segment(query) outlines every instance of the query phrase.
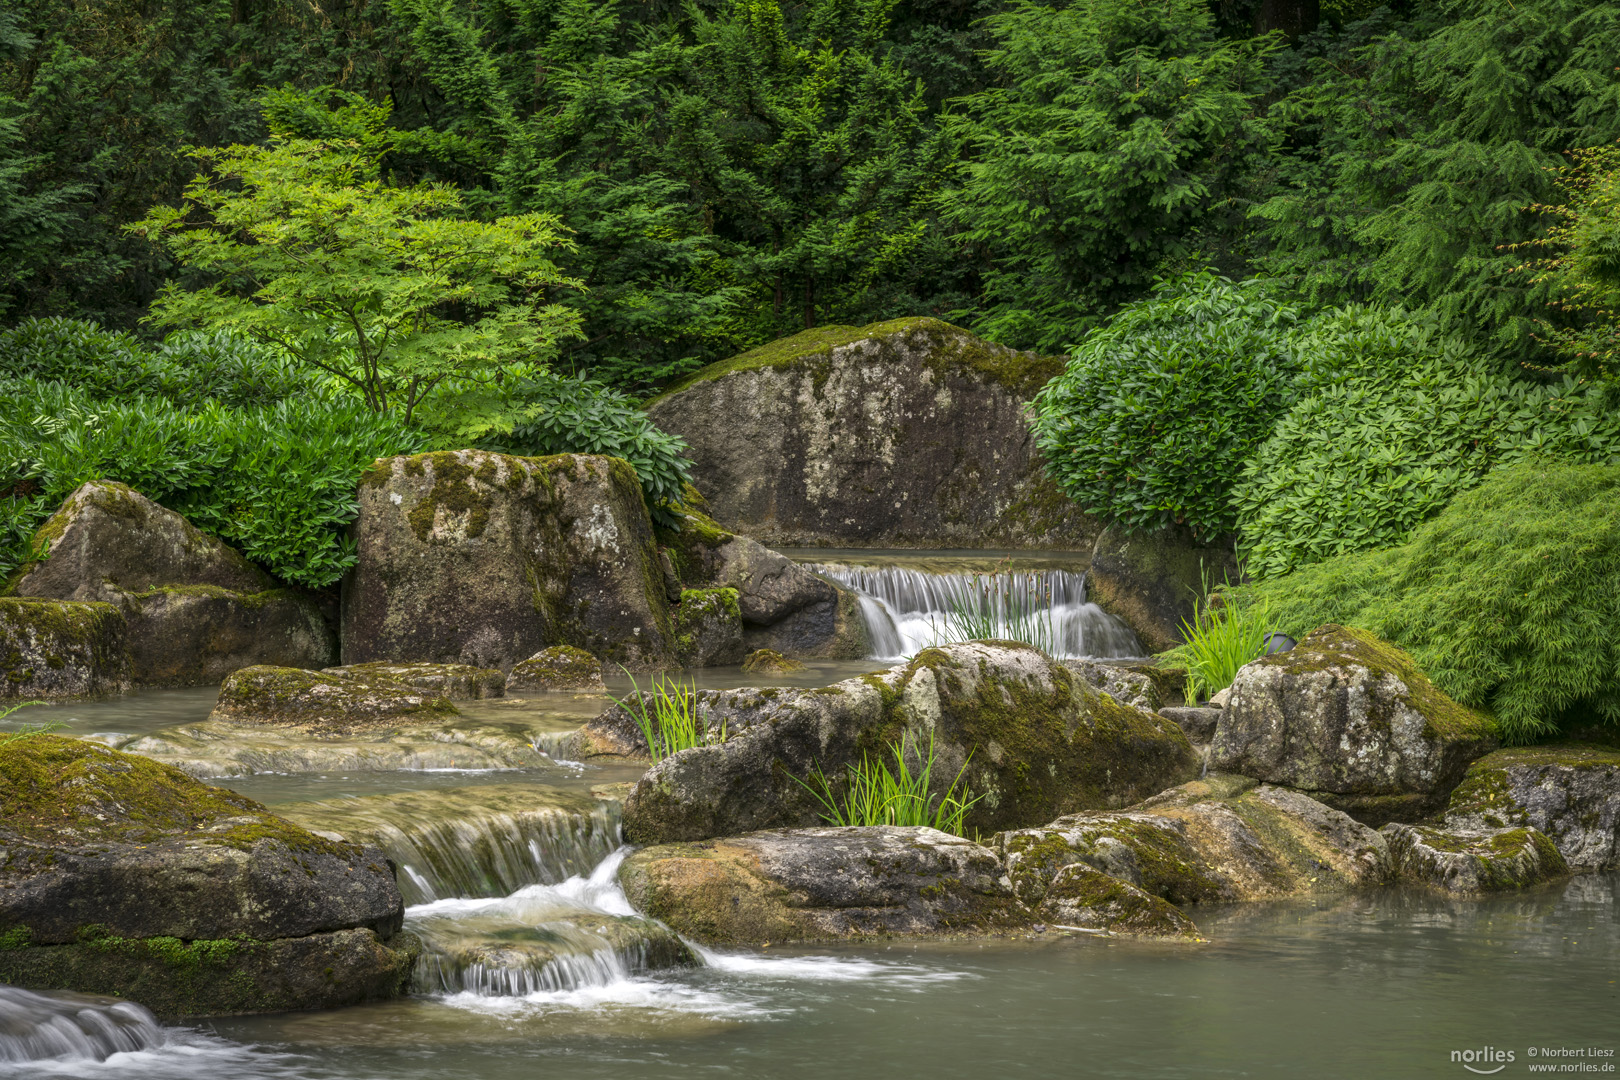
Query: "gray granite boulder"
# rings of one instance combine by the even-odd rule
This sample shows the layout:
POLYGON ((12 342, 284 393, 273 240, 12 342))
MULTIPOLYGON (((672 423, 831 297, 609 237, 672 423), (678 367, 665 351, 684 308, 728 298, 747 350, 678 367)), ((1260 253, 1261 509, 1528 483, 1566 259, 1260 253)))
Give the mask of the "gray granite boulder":
POLYGON ((511 695, 522 696, 537 692, 583 690, 606 690, 602 664, 590 652, 570 646, 552 646, 539 652, 514 666, 506 681, 506 689, 511 695))
POLYGON ((1382 829, 1390 850, 1393 880, 1406 884, 1463 894, 1518 890, 1566 877, 1570 870, 1551 839, 1531 827, 1474 830, 1391 824, 1382 829))
POLYGON ((123 615, 111 605, 97 602, 65 602, 0 596, 0 699, 94 698, 116 694, 128 689, 131 681, 127 629, 123 615))
POLYGON ((676 636, 677 657, 685 667, 721 666, 740 663, 745 654, 743 639, 743 620, 739 607, 737 590, 730 588, 682 590, 679 603, 673 614, 676 636))
POLYGON ((1231 542, 1198 543, 1184 528, 1168 528, 1136 533, 1113 524, 1100 533, 1092 547, 1086 582, 1087 598, 1127 624, 1149 653, 1160 653, 1182 642, 1181 622, 1193 619, 1195 599, 1201 595, 1205 583, 1240 579, 1231 542))
POLYGON ((1415 820, 1441 807, 1472 761, 1497 748, 1496 727, 1486 716, 1456 702, 1437 689, 1403 651, 1364 632, 1330 624, 1311 632, 1291 651, 1262 658, 1239 669, 1210 747, 1210 767, 1297 788, 1377 826, 1392 820, 1415 820))
POLYGON ((1443 815, 1449 829, 1476 830, 1532 827, 1552 841, 1571 868, 1608 869, 1620 865, 1620 749, 1595 744, 1567 743, 1500 750, 1475 761, 1452 794, 1443 815))

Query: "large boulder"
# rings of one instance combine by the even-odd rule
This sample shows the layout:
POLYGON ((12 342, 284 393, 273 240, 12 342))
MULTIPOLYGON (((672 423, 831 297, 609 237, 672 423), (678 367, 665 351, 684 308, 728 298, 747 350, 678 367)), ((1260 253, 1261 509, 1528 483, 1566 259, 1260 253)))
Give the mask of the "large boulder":
POLYGON ((209 720, 293 726, 327 737, 378 728, 391 728, 410 723, 438 722, 459 715, 449 700, 432 689, 421 689, 391 680, 371 680, 350 676, 268 666, 255 666, 232 673, 221 685, 219 696, 209 720))
POLYGON ((381 460, 362 475, 355 532, 359 561, 344 583, 342 609, 343 664, 397 659, 464 663, 507 670, 549 645, 569 644, 630 667, 665 666, 674 662, 674 634, 652 527, 633 468, 619 459, 581 455, 523 458, 463 450, 381 460))
POLYGON ((1210 753, 1210 767, 1304 790, 1370 824, 1414 820, 1439 808, 1463 776, 1470 762, 1497 748, 1495 725, 1485 716, 1454 701, 1434 686, 1403 651, 1364 632, 1330 623, 1310 633, 1293 650, 1262 658, 1239 669, 1217 726, 1210 753))
POLYGON ((130 669, 125 621, 116 608, 104 603, 67 602, 0 597, 0 698, 91 698, 118 694, 130 686, 130 669))
MULTIPOLYGON (((1196 775, 1200 762, 1178 727, 1155 714, 1118 703, 1036 649, 1012 643, 977 642, 927 649, 907 664, 814 690, 772 688, 698 692, 698 706, 713 731, 725 726, 726 742, 682 751, 657 763, 638 783, 626 802, 624 828, 631 843, 648 844, 699 840, 770 828, 808 827, 820 823, 821 807, 802 782, 819 769, 841 785, 846 767, 890 754, 890 747, 903 742, 913 763, 933 745, 932 790, 941 795, 960 772, 962 783, 982 800, 968 814, 967 827, 985 832, 1039 823, 1078 810, 1125 806, 1196 775)), ((585 728, 583 751, 646 753, 645 742, 633 718, 616 706, 585 728)))
POLYGON ((1175 905, 1259 900, 1316 893, 1342 892, 1383 882, 1390 872, 1387 845, 1378 832, 1298 792, 1218 774, 1165 792, 1127 810, 1069 815, 1039 827, 1006 831, 991 841, 1005 860, 1016 896, 1031 908, 1046 904, 1066 867, 1081 863, 1175 905))
POLYGON ((1566 743, 1500 750, 1475 761, 1451 796, 1444 812, 1446 827, 1460 831, 1531 827, 1552 840, 1571 868, 1606 869, 1620 866, 1620 749, 1592 744, 1566 743))
POLYGON ((412 688, 454 701, 482 700, 504 697, 507 678, 497 669, 454 664, 372 662, 323 669, 323 674, 364 682, 412 688))
POLYGON ((1182 623, 1193 619, 1195 602, 1207 584, 1236 580, 1240 577, 1233 546, 1229 543, 1199 544, 1184 527, 1133 532, 1112 524, 1096 537, 1086 578, 1086 598, 1127 624, 1150 654, 1162 652, 1182 642, 1182 623))
POLYGON ((706 843, 659 846, 636 851, 621 866, 619 879, 629 900, 640 911, 699 941, 726 944, 786 943, 795 941, 903 936, 964 935, 1016 928, 1030 921, 1014 900, 995 854, 979 844, 926 827, 873 827, 869 828, 815 828, 756 832, 706 843))
POLYGON ((257 663, 318 667, 333 662, 337 639, 313 599, 293 589, 280 587, 236 550, 195 528, 187 520, 120 483, 94 480, 78 488, 36 534, 49 557, 24 567, 14 586, 18 596, 109 603, 120 610, 129 627, 127 642, 134 682, 146 685, 178 686, 216 683, 232 670, 257 663))
POLYGON ((167 765, 79 740, 37 735, 0 744, 0 851, 0 981, 32 988, 119 994, 170 1017, 334 1006, 396 995, 404 988, 415 956, 409 941, 399 938, 404 908, 387 859, 380 851, 318 837, 234 793, 201 784, 167 765))
POLYGON ((694 465, 694 483, 708 495, 713 516, 725 527, 777 546, 1089 548, 1099 528, 1060 493, 1046 476, 1024 416, 1025 405, 1062 364, 1061 359, 1014 352, 932 318, 910 318, 862 327, 823 326, 701 369, 647 406, 658 427, 687 440, 694 465))

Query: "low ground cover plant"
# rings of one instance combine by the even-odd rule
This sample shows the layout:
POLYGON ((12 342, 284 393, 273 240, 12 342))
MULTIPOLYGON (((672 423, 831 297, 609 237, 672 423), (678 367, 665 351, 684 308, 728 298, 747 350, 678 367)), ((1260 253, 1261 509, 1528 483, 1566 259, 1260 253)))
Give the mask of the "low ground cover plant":
POLYGON ((927 751, 921 753, 909 734, 888 745, 886 756, 863 755, 861 763, 848 765, 842 778, 829 778, 817 763, 807 780, 794 777, 824 807, 823 819, 838 826, 925 826, 963 837, 965 816, 984 796, 974 794, 961 782, 972 753, 943 792, 932 792, 936 753, 934 735, 931 731, 927 751))

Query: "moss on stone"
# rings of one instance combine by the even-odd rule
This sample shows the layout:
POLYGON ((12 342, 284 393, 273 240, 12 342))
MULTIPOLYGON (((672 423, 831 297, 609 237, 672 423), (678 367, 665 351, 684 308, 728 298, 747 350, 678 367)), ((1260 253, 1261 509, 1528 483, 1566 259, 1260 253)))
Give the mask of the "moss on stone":
POLYGON ((787 674, 805 671, 806 667, 803 663, 770 649, 758 649, 748 655, 742 663, 742 672, 750 674, 787 674))

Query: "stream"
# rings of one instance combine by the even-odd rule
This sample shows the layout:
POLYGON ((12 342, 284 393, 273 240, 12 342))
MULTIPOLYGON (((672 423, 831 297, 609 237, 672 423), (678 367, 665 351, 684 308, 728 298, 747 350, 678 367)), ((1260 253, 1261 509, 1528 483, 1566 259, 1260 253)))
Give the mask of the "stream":
MULTIPOLYGON (((551 751, 609 700, 601 693, 459 703, 463 716, 406 742, 293 745, 275 730, 210 724, 215 689, 141 691, 117 700, 32 708, 0 724, 57 722, 65 733, 151 753, 260 801, 312 829, 364 835, 397 862, 409 927, 426 945, 410 998, 371 1006, 162 1026, 137 1005, 0 987, 0 1078, 70 1077, 169 1080, 528 1080, 538 1075, 624 1080, 685 1075, 786 1078, 910 1074, 938 1077, 1412 1077, 1467 1075, 1450 1052, 1489 1045, 1517 1052, 1510 1074, 1525 1071, 1527 1047, 1620 1047, 1620 874, 1584 875, 1539 891, 1467 901, 1401 891, 1189 910, 1210 943, 1170 944, 1051 931, 1030 939, 715 950, 694 946, 634 912, 616 883, 621 847, 616 800, 639 767, 575 763, 551 751)), ((881 666, 872 661, 814 663, 796 676, 759 678, 734 668, 687 672, 703 686, 823 685, 881 666)), ((1085 623, 1083 580, 1050 566, 1037 590, 1074 614, 1075 645, 1107 643, 1108 624, 1085 623)), ((900 614, 910 567, 867 577, 868 595, 900 614)))

